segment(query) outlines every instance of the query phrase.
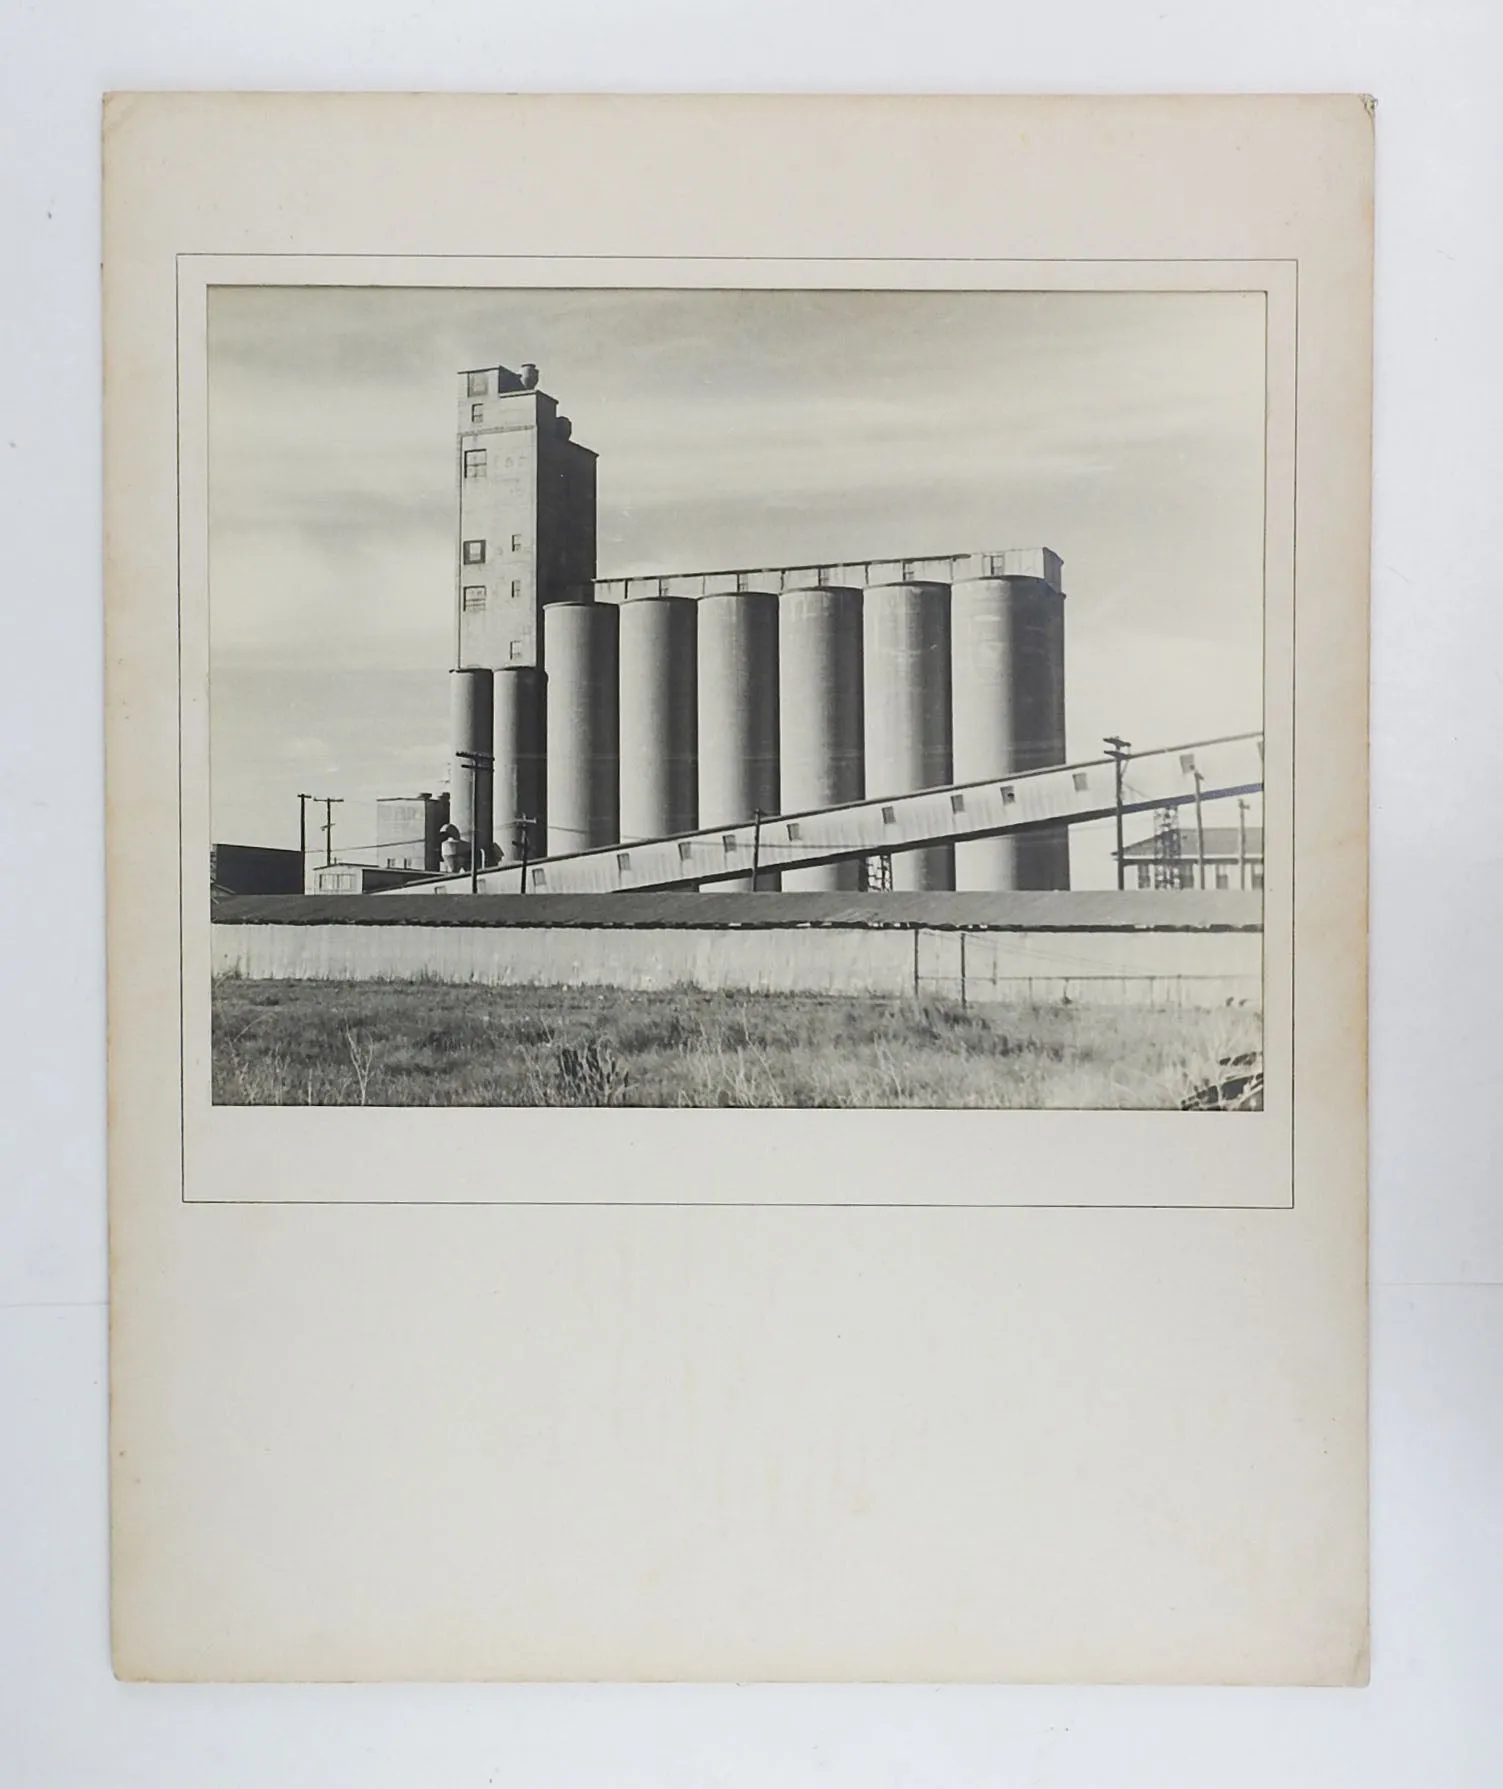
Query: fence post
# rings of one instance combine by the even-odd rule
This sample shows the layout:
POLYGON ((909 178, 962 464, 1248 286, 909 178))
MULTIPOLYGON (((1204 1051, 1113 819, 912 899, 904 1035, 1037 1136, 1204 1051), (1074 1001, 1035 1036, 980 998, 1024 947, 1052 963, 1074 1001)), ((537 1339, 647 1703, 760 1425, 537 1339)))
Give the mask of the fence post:
POLYGON ((913 933, 913 993, 916 1003, 920 995, 920 929, 915 925, 913 933))

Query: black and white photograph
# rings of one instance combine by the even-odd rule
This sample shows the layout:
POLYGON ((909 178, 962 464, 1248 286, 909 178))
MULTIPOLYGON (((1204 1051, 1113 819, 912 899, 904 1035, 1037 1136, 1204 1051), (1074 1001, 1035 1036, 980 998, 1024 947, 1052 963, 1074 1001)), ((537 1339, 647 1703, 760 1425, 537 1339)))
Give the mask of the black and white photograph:
POLYGON ((1262 1098, 1262 733, 1266 301, 1263 291, 479 290, 224 285, 208 291, 214 1097, 218 1103, 1259 1109, 1262 1098))
POLYGON ((122 1679, 159 1682, 1352 1683, 1366 1680, 1363 1005, 1371 116, 1359 99, 1206 101, 130 95, 107 115, 113 1661, 122 1679))

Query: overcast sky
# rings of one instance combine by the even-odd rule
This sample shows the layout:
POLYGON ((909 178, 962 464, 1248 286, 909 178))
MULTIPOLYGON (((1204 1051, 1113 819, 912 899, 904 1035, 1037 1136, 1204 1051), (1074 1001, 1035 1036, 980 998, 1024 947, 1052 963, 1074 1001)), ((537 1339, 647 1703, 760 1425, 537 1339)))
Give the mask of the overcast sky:
MULTIPOLYGON (((210 520, 214 831, 218 840, 295 844, 298 789, 344 796, 335 845, 371 843, 375 795, 443 787, 452 620, 456 369, 530 360, 599 462, 599 575, 1051 546, 1065 561, 1070 756, 1098 756, 1101 734, 1117 731, 1145 747, 1251 729, 1260 725, 1264 350, 1262 294, 879 293, 215 288, 210 301, 210 520)), ((1101 882, 1098 849, 1082 839, 1076 869, 1101 882)))

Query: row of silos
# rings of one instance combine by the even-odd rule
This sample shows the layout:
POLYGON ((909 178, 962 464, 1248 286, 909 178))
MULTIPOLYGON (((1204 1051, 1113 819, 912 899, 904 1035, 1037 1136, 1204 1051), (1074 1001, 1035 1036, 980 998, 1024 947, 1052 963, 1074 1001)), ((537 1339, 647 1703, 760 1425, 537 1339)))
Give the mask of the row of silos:
MULTIPOLYGON (((1061 593, 1043 579, 1014 577, 881 585, 639 598, 626 603, 559 602, 542 609, 545 674, 521 667, 493 673, 494 789, 473 812, 455 767, 456 823, 467 837, 474 821, 507 859, 526 853, 554 855, 753 819, 1016 772, 1065 761, 1061 593)), ((900 889, 1068 887, 1068 837, 1062 828, 1029 835, 893 854, 892 885, 900 889)), ((492 673, 456 672, 456 749, 475 751, 485 729, 485 699, 473 687, 492 673)), ((783 888, 853 889, 861 885, 859 863, 786 871, 783 888)), ((778 886, 777 861, 790 842, 770 828, 760 887, 778 886)))

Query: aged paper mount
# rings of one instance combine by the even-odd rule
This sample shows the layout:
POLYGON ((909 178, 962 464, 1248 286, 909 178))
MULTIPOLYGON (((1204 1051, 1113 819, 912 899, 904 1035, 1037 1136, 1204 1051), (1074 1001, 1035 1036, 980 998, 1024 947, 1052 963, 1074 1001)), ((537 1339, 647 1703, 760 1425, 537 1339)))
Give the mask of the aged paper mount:
POLYGON ((119 96, 106 107, 106 207, 115 1639, 120 1675, 156 1678, 605 1678, 1358 1682, 1365 1675, 1365 753, 1371 122, 1361 101, 692 100, 119 96), (227 580, 210 533, 216 294, 445 293, 868 295, 1252 295, 1258 304, 1261 820, 1261 1110, 703 1110, 234 1104, 214 1095, 207 847, 221 838, 210 751, 227 580))

